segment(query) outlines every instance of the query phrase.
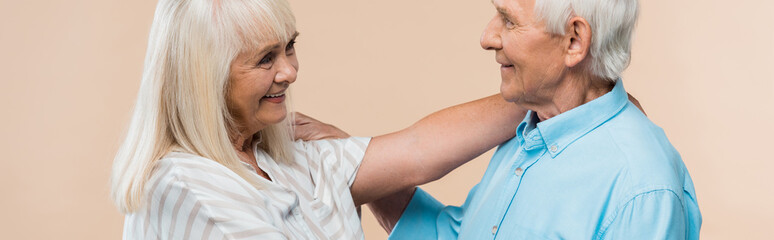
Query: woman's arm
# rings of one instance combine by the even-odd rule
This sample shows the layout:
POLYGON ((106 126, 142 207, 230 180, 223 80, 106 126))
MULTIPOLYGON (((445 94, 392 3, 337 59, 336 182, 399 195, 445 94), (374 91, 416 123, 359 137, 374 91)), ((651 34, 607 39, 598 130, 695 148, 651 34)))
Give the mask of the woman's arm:
POLYGON ((351 189, 355 204, 359 205, 376 200, 402 190, 438 179, 459 166, 514 136, 518 123, 524 118, 526 110, 512 103, 507 102, 499 94, 471 102, 451 107, 431 114, 404 130, 372 138, 351 189))

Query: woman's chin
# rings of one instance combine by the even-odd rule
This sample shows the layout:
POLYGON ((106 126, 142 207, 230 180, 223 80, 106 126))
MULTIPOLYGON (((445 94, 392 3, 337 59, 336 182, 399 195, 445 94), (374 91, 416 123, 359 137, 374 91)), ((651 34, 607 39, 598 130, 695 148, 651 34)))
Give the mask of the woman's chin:
POLYGON ((287 112, 281 112, 283 113, 272 114, 272 116, 266 116, 262 118, 264 120, 260 122, 262 122, 268 125, 275 125, 283 122, 287 116, 287 112))

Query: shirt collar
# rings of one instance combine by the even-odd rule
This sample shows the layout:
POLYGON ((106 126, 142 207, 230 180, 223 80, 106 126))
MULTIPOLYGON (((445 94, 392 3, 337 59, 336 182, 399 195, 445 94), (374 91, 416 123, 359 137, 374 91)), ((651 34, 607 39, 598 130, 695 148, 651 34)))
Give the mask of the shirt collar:
POLYGON ((543 145, 548 149, 548 153, 554 158, 560 154, 564 149, 576 140, 604 123, 617 114, 628 102, 628 95, 621 80, 619 79, 612 90, 606 94, 589 102, 541 122, 537 118, 536 114, 530 110, 522 122, 517 129, 517 136, 520 142, 525 149, 529 150, 538 147, 535 145, 543 145))

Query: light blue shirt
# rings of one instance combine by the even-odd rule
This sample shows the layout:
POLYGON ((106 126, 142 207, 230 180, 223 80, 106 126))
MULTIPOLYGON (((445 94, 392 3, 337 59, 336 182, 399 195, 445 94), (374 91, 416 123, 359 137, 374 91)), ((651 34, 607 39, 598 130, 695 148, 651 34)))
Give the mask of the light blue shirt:
POLYGON ((630 102, 620 79, 612 91, 590 102, 541 122, 531 110, 518 127, 517 136, 500 146, 494 155, 481 181, 470 191, 465 203, 461 207, 444 205, 422 190, 418 189, 394 229, 389 239, 563 239, 698 239, 701 219, 693 183, 679 154, 669 142, 662 129, 651 122, 636 106, 630 102))

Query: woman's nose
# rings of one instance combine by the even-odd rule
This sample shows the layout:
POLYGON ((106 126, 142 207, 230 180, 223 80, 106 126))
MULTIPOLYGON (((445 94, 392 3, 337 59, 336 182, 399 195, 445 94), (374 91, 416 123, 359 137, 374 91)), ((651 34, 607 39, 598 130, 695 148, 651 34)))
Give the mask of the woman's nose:
POLYGON ((284 82, 291 83, 295 82, 297 75, 297 63, 293 57, 284 56, 278 58, 276 65, 277 69, 277 73, 275 78, 275 82, 284 82))

